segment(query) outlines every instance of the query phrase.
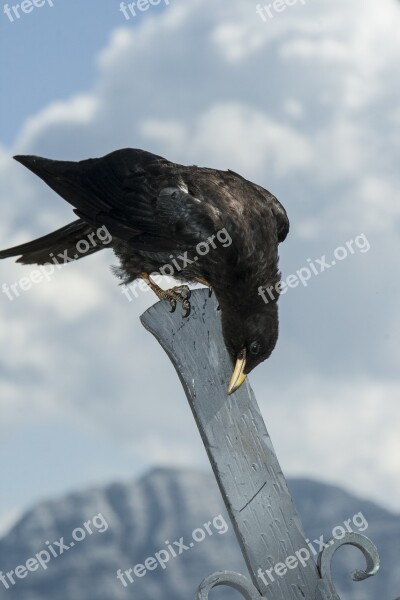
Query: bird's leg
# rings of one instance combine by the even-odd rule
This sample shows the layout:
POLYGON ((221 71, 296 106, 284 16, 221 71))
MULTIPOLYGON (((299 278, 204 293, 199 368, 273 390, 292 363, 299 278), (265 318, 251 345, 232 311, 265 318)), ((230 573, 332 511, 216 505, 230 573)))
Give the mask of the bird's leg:
POLYGON ((194 280, 199 283, 208 287, 209 289, 209 297, 213 296, 212 295, 212 289, 210 285, 203 277, 199 276, 197 277, 195 277, 194 280))
POLYGON ((175 311, 178 302, 180 302, 185 311, 183 316, 186 317, 190 315, 190 304, 189 300, 191 293, 189 287, 185 285, 177 286, 168 290, 164 290, 156 284, 155 284, 148 273, 142 272, 140 276, 149 286, 156 295, 161 300, 167 299, 170 303, 171 307, 171 312, 175 311))
POLYGON ((181 286, 176 286, 167 291, 172 291, 179 294, 183 299, 189 299, 191 295, 191 291, 189 287, 186 285, 179 285, 181 286))

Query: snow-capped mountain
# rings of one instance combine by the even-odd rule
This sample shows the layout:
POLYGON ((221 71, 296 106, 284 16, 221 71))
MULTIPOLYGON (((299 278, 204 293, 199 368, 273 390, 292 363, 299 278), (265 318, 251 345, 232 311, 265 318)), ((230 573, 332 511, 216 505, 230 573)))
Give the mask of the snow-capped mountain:
MULTIPOLYGON (((198 585, 204 577, 216 570, 230 569, 247 572, 213 475, 197 471, 158 468, 153 470, 135 482, 113 484, 103 489, 86 490, 40 504, 27 513, 0 542, 0 600, 15 598, 19 600, 113 600, 133 598, 144 600, 187 600, 194 597, 198 585)), ((381 569, 377 576, 360 583, 353 583, 348 575, 354 566, 363 566, 362 557, 355 548, 343 548, 337 553, 334 570, 338 588, 343 599, 361 600, 381 598, 392 600, 400 591, 400 517, 370 502, 356 498, 337 487, 302 479, 290 480, 290 488, 311 544, 317 549, 320 536, 327 542, 334 529, 349 521, 354 530, 369 536, 378 546, 381 557, 381 569)), ((217 597, 225 599, 239 597, 233 590, 219 589, 217 597)))

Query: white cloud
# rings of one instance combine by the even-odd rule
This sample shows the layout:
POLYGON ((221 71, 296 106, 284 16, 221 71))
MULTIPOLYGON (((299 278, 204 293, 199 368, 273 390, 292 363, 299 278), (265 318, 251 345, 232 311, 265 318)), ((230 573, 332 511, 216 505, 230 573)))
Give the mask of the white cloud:
POLYGON ((400 492, 400 483, 394 475, 400 467, 400 440, 398 434, 397 420, 388 419, 388 415, 398 414, 398 400, 400 393, 400 381, 379 382, 372 379, 350 379, 346 382, 324 381, 311 375, 281 389, 260 389, 260 396, 269 398, 262 406, 282 467, 292 475, 309 477, 338 483, 359 496, 366 496, 397 509, 400 492), (286 443, 289 438, 293 444, 286 443))
POLYGON ((223 23, 215 28, 212 38, 213 42, 227 61, 235 63, 244 59, 255 52, 261 49, 265 43, 266 39, 261 30, 257 30, 254 26, 250 27, 246 24, 240 23, 223 23))
POLYGON ((284 107, 286 114, 294 119, 298 119, 304 116, 304 106, 294 98, 288 98, 284 103, 284 107))
POLYGON ((205 113, 198 115, 194 123, 189 123, 185 130, 181 122, 168 123, 153 120, 143 122, 142 134, 152 142, 162 146, 165 153, 175 153, 181 147, 188 148, 188 162, 199 156, 208 155, 209 164, 218 165, 222 168, 245 169, 248 174, 256 178, 263 169, 264 165, 268 164, 271 171, 280 177, 312 163, 312 151, 307 139, 285 124, 274 121, 266 114, 249 106, 233 103, 211 106, 205 113))
POLYGON ((95 117, 97 105, 97 101, 93 96, 85 95, 77 95, 69 100, 54 102, 35 115, 27 119, 15 143, 15 145, 21 153, 27 153, 34 143, 37 136, 41 134, 45 130, 53 126, 63 128, 72 125, 84 125, 90 123, 95 117))
MULTIPOLYGON (((31 295, 31 301, 47 311, 53 311, 56 317, 66 322, 80 318, 84 318, 92 310, 105 303, 107 296, 105 292, 104 287, 100 282, 93 278, 89 278, 86 274, 75 272, 71 269, 64 268, 58 275, 56 285, 53 281, 37 284, 37 288, 31 287, 36 292, 31 295)), ((104 269, 104 261, 98 266, 104 269)))

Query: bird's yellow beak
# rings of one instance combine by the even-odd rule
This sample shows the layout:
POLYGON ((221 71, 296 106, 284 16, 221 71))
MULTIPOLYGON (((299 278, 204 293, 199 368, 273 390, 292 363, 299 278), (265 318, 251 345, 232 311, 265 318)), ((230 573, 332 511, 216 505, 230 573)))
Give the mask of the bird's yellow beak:
POLYGON ((234 370, 229 383, 228 390, 228 395, 233 393, 242 385, 245 380, 247 376, 244 371, 246 364, 246 350, 244 349, 237 358, 234 370))

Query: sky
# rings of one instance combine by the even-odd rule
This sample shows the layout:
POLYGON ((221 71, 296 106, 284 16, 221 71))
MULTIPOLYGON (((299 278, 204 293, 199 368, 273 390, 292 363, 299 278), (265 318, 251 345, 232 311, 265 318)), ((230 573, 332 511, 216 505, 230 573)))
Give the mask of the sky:
MULTIPOLYGON (((394 0, 335 0, 301 0, 281 10, 256 11, 256 4, 239 0, 170 0, 126 20, 115 0, 55 0, 11 22, 0 5, 0 56, 2 88, 0 100, 0 247, 8 247, 57 228, 75 219, 68 205, 11 157, 15 154, 37 154, 51 158, 76 160, 102 155, 121 147, 139 147, 182 163, 232 169, 272 191, 286 207, 291 221, 291 233, 280 249, 282 279, 314 269, 310 278, 280 297, 280 340, 271 358, 252 373, 250 379, 285 474, 331 482, 397 511, 400 507, 399 366, 399 194, 400 114, 399 95, 400 5, 394 0)), ((118 263, 109 249, 57 271, 48 282, 37 284, 11 300, 1 290, 32 272, 8 259, 0 264, 0 447, 1 465, 0 527, 6 528, 19 514, 39 501, 75 490, 138 476, 152 466, 163 464, 209 468, 202 444, 178 379, 164 352, 138 322, 140 314, 156 300, 149 292, 129 303, 108 266, 118 263)))

